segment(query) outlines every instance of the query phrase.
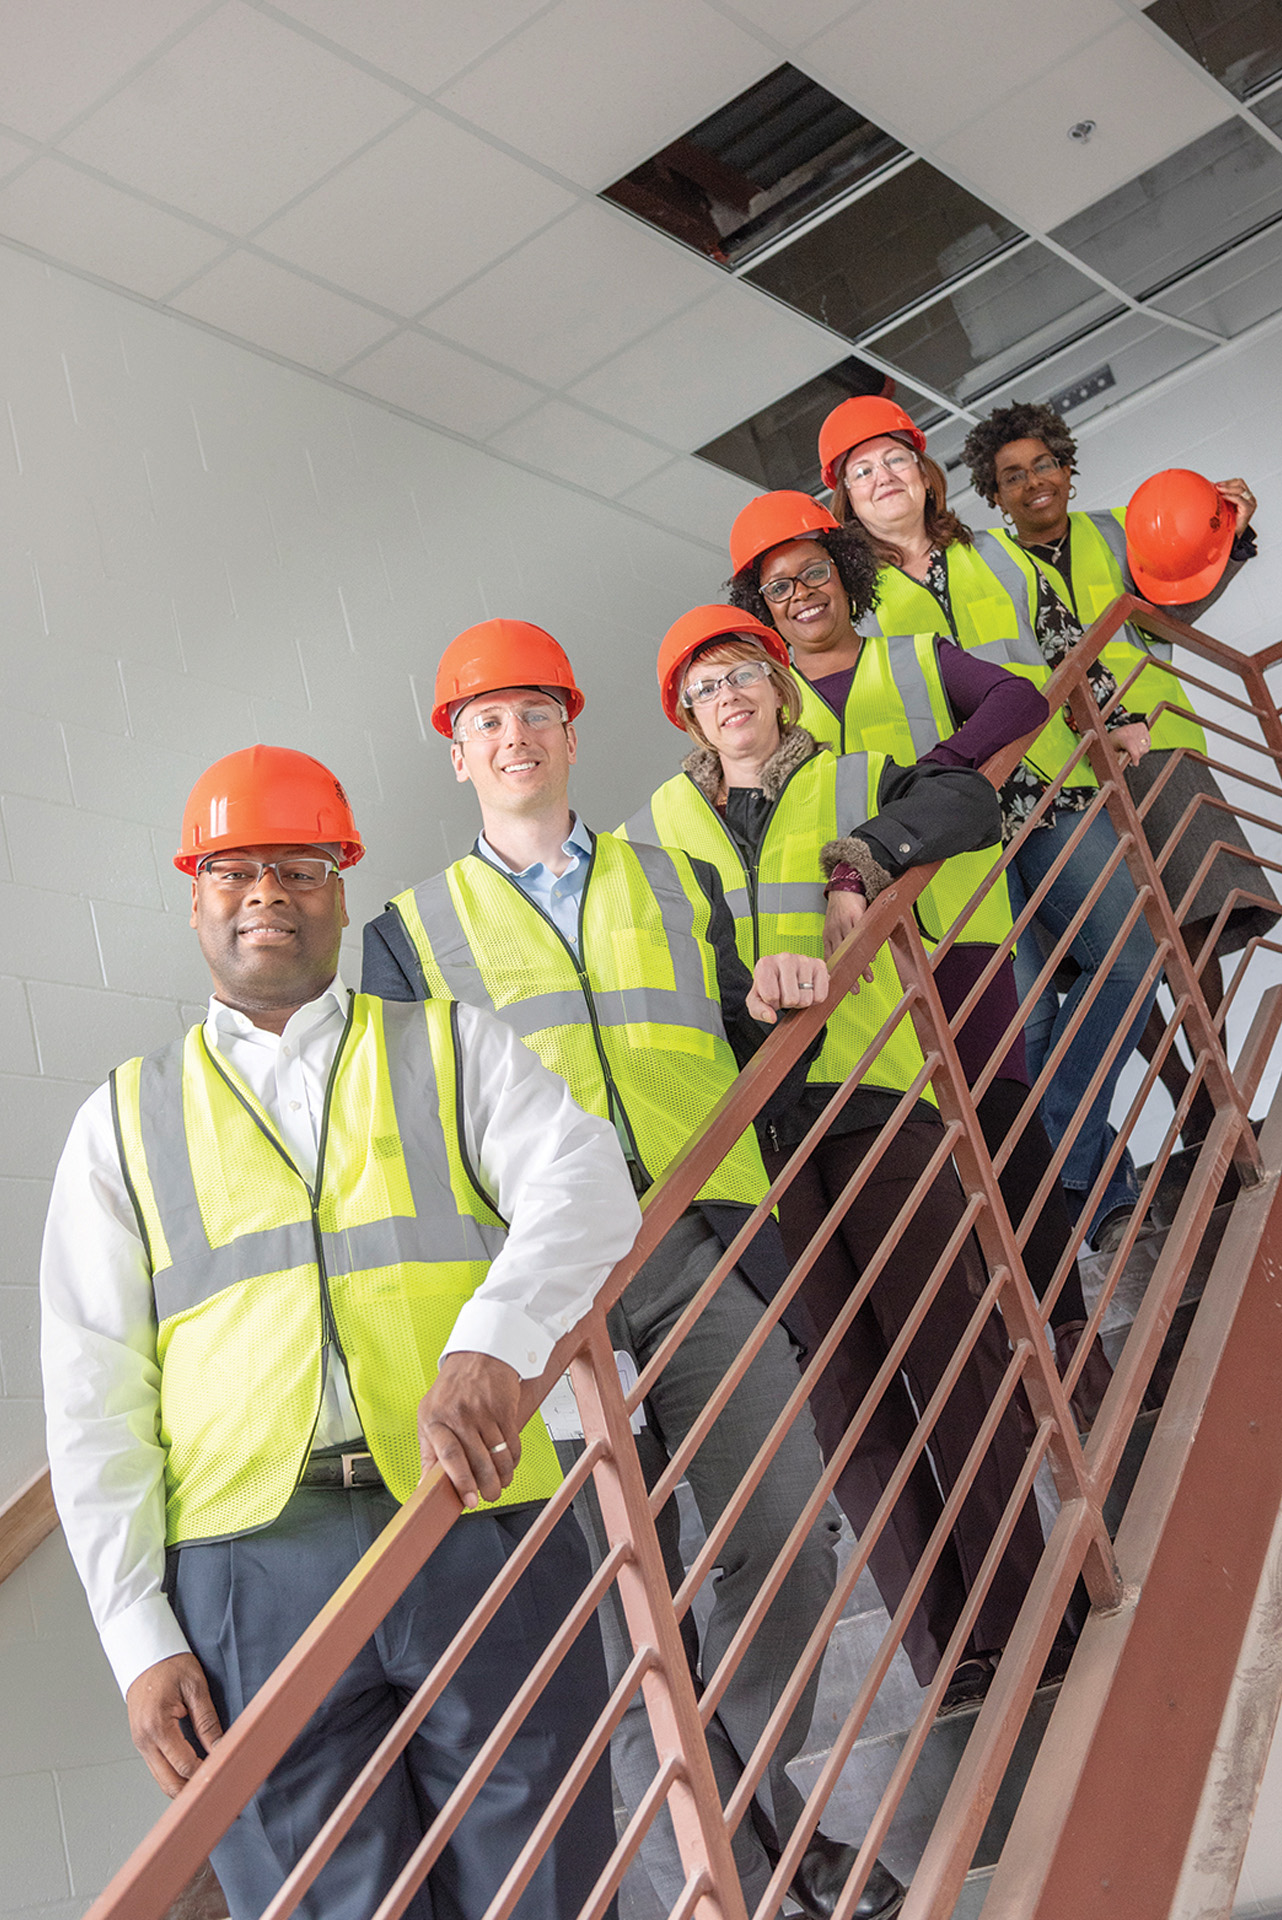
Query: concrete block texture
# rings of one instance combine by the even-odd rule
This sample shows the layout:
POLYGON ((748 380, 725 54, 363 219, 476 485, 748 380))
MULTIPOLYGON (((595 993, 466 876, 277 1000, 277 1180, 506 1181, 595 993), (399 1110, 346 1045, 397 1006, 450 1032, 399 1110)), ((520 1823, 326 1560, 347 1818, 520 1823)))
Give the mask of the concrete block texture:
POLYGON ((5 1814, 0 1824, 0 1913, 10 1913, 40 1903, 63 1899, 73 1891, 66 1856, 56 1782, 49 1771, 9 1776, 4 1783, 5 1814))

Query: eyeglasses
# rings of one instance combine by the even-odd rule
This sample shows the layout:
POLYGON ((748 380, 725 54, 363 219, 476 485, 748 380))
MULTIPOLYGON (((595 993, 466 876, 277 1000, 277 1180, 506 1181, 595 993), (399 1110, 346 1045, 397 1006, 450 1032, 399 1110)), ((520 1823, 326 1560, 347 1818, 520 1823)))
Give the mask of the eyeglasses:
POLYGON ((997 477, 998 488, 1021 488, 1029 478, 1040 479, 1046 478, 1060 470, 1065 463, 1053 456, 1045 455, 1034 461, 1029 468, 1016 468, 1003 470, 997 477))
POLYGON ((824 584, 831 576, 833 570, 831 561, 825 560, 812 563, 800 571, 797 576, 776 576, 760 585, 761 596, 773 605, 781 605, 791 598, 799 585, 814 588, 824 584))
POLYGON ((681 701, 686 707, 703 706, 713 700, 723 687, 742 690, 766 678, 770 671, 766 661, 744 661, 717 678, 687 684, 682 690, 681 701))
POLYGON ((559 702, 513 706, 470 708, 455 721, 454 738, 459 742, 464 731, 483 739, 499 739, 510 717, 514 715, 522 727, 533 732, 540 732, 568 721, 567 709, 559 702))
POLYGON ((847 485, 865 486, 871 482, 880 471, 897 477, 919 464, 918 457, 915 451, 906 449, 901 452, 892 452, 879 462, 866 459, 848 461, 844 470, 844 477, 847 485))
POLYGON ((328 857, 287 857, 265 863, 237 856, 212 856, 198 865, 197 872, 228 893, 244 892, 258 885, 266 872, 272 872, 281 888, 290 893, 314 891, 325 885, 330 875, 339 872, 339 866, 328 857))

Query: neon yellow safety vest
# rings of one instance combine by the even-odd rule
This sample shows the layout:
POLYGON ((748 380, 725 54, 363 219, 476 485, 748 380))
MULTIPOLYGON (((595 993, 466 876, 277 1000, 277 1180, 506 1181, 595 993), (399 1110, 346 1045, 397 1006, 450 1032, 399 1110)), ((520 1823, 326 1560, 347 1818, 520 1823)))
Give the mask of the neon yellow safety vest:
MULTIPOLYGON (((843 715, 839 716, 806 677, 793 672, 803 696, 800 722, 815 738, 846 751, 876 751, 909 765, 956 731, 938 665, 934 632, 888 638, 878 635, 863 640, 843 715)), ((1000 845, 991 849, 952 856, 918 897, 917 920, 928 940, 941 939, 1001 858, 1000 845)), ((998 944, 1010 930, 1011 918, 1005 875, 998 879, 959 935, 959 944, 998 944)))
MULTIPOLYGON (((233 1535, 271 1523, 291 1497, 310 1448, 327 1366, 345 1364, 366 1442, 391 1493, 404 1501, 421 1476, 416 1414, 461 1307, 474 1294, 505 1237, 505 1226, 468 1165, 457 1110, 457 1043, 450 1008, 355 996, 329 1082, 315 1184, 309 1188, 260 1102, 194 1025, 184 1039, 116 1069, 111 1078, 113 1112, 122 1164, 152 1273, 160 1369, 160 1439, 166 1451, 167 1544, 233 1535)), ((562 1480, 551 1441, 538 1415, 522 1434, 522 1455, 513 1482, 494 1506, 548 1497, 562 1480)))
MULTIPOLYGON (((663 785, 622 829, 630 841, 660 843, 716 865, 734 918, 740 956, 750 968, 762 954, 793 952, 822 958, 825 905, 818 851, 827 841, 864 823, 873 811, 886 756, 879 754, 836 755, 820 750, 790 776, 771 813, 754 867, 748 867, 720 815, 684 772, 663 785)), ((823 1047, 807 1074, 811 1083, 828 1086, 844 1082, 903 993, 891 957, 883 947, 873 961, 874 980, 840 1002, 827 1026, 823 1047)), ((921 1068, 923 1057, 910 1019, 902 1019, 867 1072, 865 1083, 902 1092, 921 1068)))
MULTIPOLYGON (((950 605, 945 607, 927 587, 897 567, 882 566, 877 573, 877 607, 857 623, 857 630, 868 638, 942 631, 944 623, 960 645, 1023 677, 1042 690, 1052 673, 1039 645, 1029 609, 1027 580, 1002 547, 980 534, 972 547, 956 542, 944 550, 950 605)), ((1061 713, 1056 711, 1026 756, 1026 762, 1039 779, 1050 782, 1081 744, 1061 713)), ((1098 784, 1085 757, 1065 780, 1067 786, 1093 787, 1098 784)))
MULTIPOLYGON (((1142 598, 1129 575, 1125 536, 1125 508, 1109 512, 1071 513, 1071 581, 1046 561, 1027 552, 1003 529, 978 538, 999 545, 1019 566, 1027 582, 1030 605, 1035 614, 1037 572, 1044 574, 1062 603, 1074 613, 1084 630, 1102 615, 1121 593, 1135 593, 1142 598)), ((1152 745, 1156 750, 1185 747, 1206 753, 1205 733, 1187 710, 1188 699, 1176 675, 1155 666, 1144 666, 1128 687, 1127 682, 1145 657, 1145 640, 1128 624, 1102 650, 1100 659, 1124 690, 1121 702, 1129 711, 1154 715, 1149 724, 1152 745)), ((1148 652, 1169 655, 1169 645, 1149 642, 1148 652)))
MULTIPOLYGON (((461 999, 494 1011, 550 1069, 562 1075, 579 1106, 601 1117, 621 1120, 642 1169, 656 1180, 681 1153, 737 1076, 737 1063, 724 1031, 708 900, 686 856, 652 847, 633 848, 611 834, 596 834, 581 901, 577 955, 556 926, 511 878, 475 852, 393 902, 421 964, 424 993, 431 999, 461 999)), ((756 1206, 769 1186, 754 1133, 749 1127, 696 1197, 756 1206)))

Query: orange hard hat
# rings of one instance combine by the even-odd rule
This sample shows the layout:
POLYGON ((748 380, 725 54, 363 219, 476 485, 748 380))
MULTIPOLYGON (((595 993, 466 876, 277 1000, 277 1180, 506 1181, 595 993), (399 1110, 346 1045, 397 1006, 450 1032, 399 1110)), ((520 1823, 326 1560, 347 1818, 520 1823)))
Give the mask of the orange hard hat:
POLYGON ((506 687, 535 687, 555 690, 563 697, 569 720, 574 720, 583 708, 584 698, 576 684, 568 657, 557 641, 541 627, 522 621, 496 617, 465 630, 448 645, 437 668, 432 717, 433 728, 447 738, 453 738, 451 708, 457 703, 506 687))
POLYGON ((755 559, 777 546, 811 534, 839 530, 838 523, 829 510, 804 491, 778 490, 755 497, 736 517, 730 533, 730 557, 733 574, 738 574, 755 559))
POLYGON ((1148 478, 1134 493, 1127 507, 1125 528, 1130 571, 1140 594, 1156 605, 1178 605, 1203 599, 1217 584, 1228 561, 1236 530, 1236 516, 1232 503, 1209 480, 1189 469, 1167 469, 1148 478))
POLYGON ((680 685, 687 663, 699 649, 717 640, 745 638, 756 640, 777 663, 788 669, 791 663, 787 647, 776 631, 749 614, 733 607, 722 604, 699 606, 684 614, 669 628, 660 646, 657 669, 661 700, 667 717, 676 727, 683 725, 678 717, 680 685))
POLYGON ((194 876, 199 863, 209 855, 224 850, 266 845, 338 845, 340 867, 349 867, 362 858, 365 850, 343 787, 334 774, 315 758, 290 748, 258 744, 223 757, 204 772, 193 787, 184 810, 180 850, 174 857, 175 867, 194 876))
POLYGON ((853 448, 866 440, 888 434, 906 434, 917 452, 924 453, 926 448, 925 436, 904 410, 890 399, 879 396, 860 396, 843 401, 824 420, 819 433, 818 447, 824 485, 831 489, 836 486, 838 465, 853 448))

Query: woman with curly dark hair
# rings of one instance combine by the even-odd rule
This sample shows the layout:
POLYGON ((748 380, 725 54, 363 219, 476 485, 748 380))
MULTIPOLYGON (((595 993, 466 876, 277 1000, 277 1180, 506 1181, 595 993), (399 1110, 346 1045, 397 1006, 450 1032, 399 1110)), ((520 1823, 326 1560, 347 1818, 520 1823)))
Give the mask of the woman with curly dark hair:
MULTIPOLYGON (((775 629, 788 646, 802 698, 800 725, 841 753, 880 749, 902 761, 979 769, 994 752, 1042 726, 1049 709, 1032 684, 932 633, 903 637, 861 635, 858 627, 873 601, 879 570, 862 537, 803 492, 778 491, 749 502, 731 532, 731 602, 775 629)), ((973 1087, 997 1055, 1002 1063, 976 1106, 992 1154, 1019 1129, 1029 1087, 1013 965, 1004 963, 954 1038, 968 1083, 973 1087), (1017 1038, 1006 1048, 1002 1038, 1014 1023, 1017 1038)), ((935 980, 945 1011, 957 1015, 1011 924, 1006 885, 1001 880, 935 967, 935 980)), ((927 938, 946 933, 970 895, 984 883, 997 857, 996 851, 952 858, 918 900, 918 917, 927 938)), ((1017 1226, 1031 1206, 1052 1155, 1044 1128, 1034 1113, 1024 1123, 1001 1175, 1002 1194, 1017 1226)), ((1038 1296, 1046 1294, 1072 1232, 1063 1193, 1056 1185, 1038 1212, 1024 1255, 1038 1296)), ((1072 1359, 1086 1318, 1079 1277, 1073 1265, 1050 1311, 1061 1368, 1072 1359)), ((1075 1394, 1075 1410, 1084 1429, 1090 1425, 1110 1375, 1101 1349, 1093 1348, 1075 1394)), ((829 895, 828 944, 835 949, 863 909, 838 876, 829 895)))
MULTIPOLYGON (((1019 402, 995 410, 970 431, 963 451, 977 491, 1002 512, 1008 528, 977 536, 979 550, 1019 567, 1025 584, 1025 610, 1052 665, 1121 592, 1139 593, 1127 563, 1126 511, 1071 512, 1077 445, 1061 415, 1041 403, 1019 402)), ((1177 908, 1217 841, 1249 845, 1202 756, 1206 738, 1192 717, 1167 708, 1152 719, 1151 753, 1127 767, 1126 780, 1137 803, 1158 787, 1143 822, 1150 848, 1159 857, 1192 805, 1193 810, 1161 875, 1171 904, 1177 908)), ((1213 1013, 1224 997, 1220 960, 1271 928, 1279 916, 1259 899, 1274 897, 1260 870, 1227 851, 1219 851, 1185 914, 1181 934, 1195 963, 1221 909, 1235 891, 1247 895, 1231 911, 1202 970, 1203 992, 1213 1013)), ((1191 624, 1211 606, 1256 547, 1250 521, 1256 502, 1244 480, 1217 482, 1217 490, 1233 503, 1237 524, 1228 564, 1209 595, 1165 610, 1191 624)), ((1101 667, 1111 692, 1117 675, 1129 680, 1145 652, 1169 658, 1170 647, 1125 628, 1101 653, 1101 667)), ((1162 668, 1147 668, 1128 687, 1127 701, 1141 712, 1181 698, 1179 685, 1162 668)), ((1182 1133, 1186 1146, 1203 1140, 1215 1110, 1207 1092, 1198 1089, 1182 1133)), ((1188 1075, 1172 1049, 1161 1067, 1163 1082, 1176 1105, 1185 1091, 1188 1075)), ((1141 1051, 1153 1059, 1163 1026, 1154 1013, 1140 1040, 1141 1051)), ((1047 1027, 1050 1006, 1034 1026, 1047 1027)))

